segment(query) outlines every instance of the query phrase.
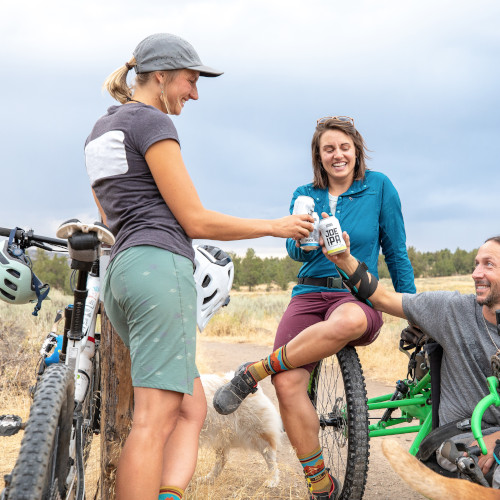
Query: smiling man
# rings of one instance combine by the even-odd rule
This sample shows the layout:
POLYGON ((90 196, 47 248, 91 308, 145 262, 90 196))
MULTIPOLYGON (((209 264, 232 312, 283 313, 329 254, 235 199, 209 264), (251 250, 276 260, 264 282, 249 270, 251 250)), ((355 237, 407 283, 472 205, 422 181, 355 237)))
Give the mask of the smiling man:
MULTIPOLYGON (((344 233, 347 249, 344 254, 328 255, 324 247, 322 253, 351 279, 346 282, 352 290, 352 284, 359 290, 357 297, 369 301, 375 309, 406 319, 412 324, 417 325, 425 334, 438 342, 443 347, 443 357, 441 367, 441 397, 439 409, 439 422, 441 426, 470 419, 475 406, 489 392, 486 378, 492 375, 491 356, 500 355, 500 336, 497 330, 495 313, 500 307, 500 236, 490 238, 478 249, 472 278, 475 282, 476 294, 467 295, 457 292, 439 291, 414 294, 402 294, 389 291, 379 284, 373 276, 350 253, 350 242, 348 234, 344 233)), ((489 455, 479 457, 479 464, 485 475, 494 463, 493 452, 496 439, 500 438, 500 409, 491 407, 483 416, 483 421, 492 426, 484 432, 489 433, 485 438, 489 455)), ((469 445, 473 443, 472 434, 462 434, 453 439, 469 445)), ((493 477, 493 487, 500 488, 500 467, 493 477)), ((452 465, 437 454, 438 463, 445 468, 452 465)))

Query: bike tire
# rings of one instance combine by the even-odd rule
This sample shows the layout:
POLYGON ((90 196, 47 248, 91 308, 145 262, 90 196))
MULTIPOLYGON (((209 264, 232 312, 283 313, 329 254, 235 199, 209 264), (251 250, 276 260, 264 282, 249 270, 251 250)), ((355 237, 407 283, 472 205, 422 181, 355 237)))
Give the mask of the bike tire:
POLYGON ((361 365, 355 347, 347 346, 338 353, 323 360, 313 371, 308 391, 311 400, 318 414, 320 425, 319 437, 322 448, 325 465, 329 472, 343 484, 339 500, 361 500, 364 494, 368 470, 369 448, 368 413, 366 388, 361 365))
POLYGON ((8 500, 54 500, 65 498, 66 480, 70 464, 69 453, 69 447, 72 425, 74 401, 74 380, 73 373, 64 364, 54 364, 47 368, 37 386, 27 423, 21 443, 20 451, 12 473, 8 491, 8 500))

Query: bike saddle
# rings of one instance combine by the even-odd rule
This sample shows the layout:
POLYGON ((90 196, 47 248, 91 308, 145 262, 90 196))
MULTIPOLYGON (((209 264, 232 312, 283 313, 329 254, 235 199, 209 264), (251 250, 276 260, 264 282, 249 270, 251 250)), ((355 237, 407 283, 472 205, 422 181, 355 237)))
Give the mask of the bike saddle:
POLYGON ((92 232, 96 233, 98 240, 105 244, 113 245, 115 241, 114 235, 111 232, 107 226, 99 222, 90 223, 90 224, 83 223, 77 219, 71 219, 62 223, 57 230, 56 235, 58 238, 67 239, 77 232, 88 233, 92 232))

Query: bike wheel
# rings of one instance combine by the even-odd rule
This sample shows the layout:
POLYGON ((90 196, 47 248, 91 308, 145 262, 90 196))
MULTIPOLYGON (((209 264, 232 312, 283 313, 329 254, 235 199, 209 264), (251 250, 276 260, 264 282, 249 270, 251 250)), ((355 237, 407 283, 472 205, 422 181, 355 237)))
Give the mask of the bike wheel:
POLYGON ((342 490, 340 500, 361 500, 365 490, 368 468, 369 446, 367 397, 364 378, 360 362, 355 348, 347 346, 338 353, 321 361, 313 372, 308 392, 318 414, 320 425, 320 443, 322 447, 325 464, 330 473, 342 482, 342 490))
POLYGON ((8 500, 43 500, 47 499, 54 500, 65 498, 66 480, 70 465, 69 452, 69 447, 72 425, 74 401, 74 379, 73 374, 65 365, 57 364, 49 366, 43 375, 37 387, 22 441, 19 455, 11 475, 8 500))

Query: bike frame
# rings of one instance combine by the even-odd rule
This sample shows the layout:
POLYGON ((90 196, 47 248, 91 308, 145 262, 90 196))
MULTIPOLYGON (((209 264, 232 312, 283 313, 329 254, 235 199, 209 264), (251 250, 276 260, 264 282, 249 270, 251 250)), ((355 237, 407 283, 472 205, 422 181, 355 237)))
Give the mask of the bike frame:
MULTIPOLYGON (((91 423, 83 421, 83 405, 86 398, 90 396, 93 373, 88 373, 88 369, 84 374, 80 368, 80 361, 82 353, 89 341, 89 336, 94 336, 99 309, 100 279, 97 270, 97 275, 89 275, 88 271, 78 269, 77 286, 74 292, 74 299, 73 310, 66 309, 66 325, 70 320, 70 328, 65 333, 61 358, 68 367, 74 372, 75 380, 75 388, 80 377, 84 376, 89 377, 86 393, 81 401, 75 398, 75 406, 70 444, 70 456, 75 457, 76 461, 71 467, 67 479, 68 491, 71 491, 74 481, 78 478, 76 499, 83 499, 85 495, 85 481, 83 451, 83 426, 91 423)), ((92 363, 90 370, 94 367, 92 363)))
MULTIPOLYGON (((99 251, 101 244, 96 238, 89 240, 89 228, 76 220, 68 234, 74 238, 75 232, 82 234, 83 245, 78 244, 79 250, 74 250, 72 255, 69 241, 34 235, 32 230, 28 231, 16 229, 15 238, 23 251, 33 245, 48 251, 55 251, 46 244, 69 248, 72 259, 70 267, 76 270, 76 283, 73 304, 66 307, 64 332, 61 350, 59 354, 59 362, 68 366, 74 375, 76 388, 82 376, 88 377, 88 383, 84 394, 80 398, 75 394, 74 408, 69 446, 69 455, 72 459, 66 478, 66 491, 72 496, 76 480, 76 500, 83 500, 85 496, 84 448, 83 431, 85 426, 93 433, 96 429, 91 419, 94 414, 94 401, 86 399, 93 397, 94 379, 93 369, 96 362, 93 359, 85 371, 81 369, 82 354, 92 336, 96 341, 94 358, 97 354, 99 345, 95 332, 100 305, 99 251), (88 406, 90 419, 84 421, 84 410, 88 406)), ((43 376, 47 365, 44 361, 51 355, 49 346, 56 336, 55 332, 50 332, 42 347, 42 361, 37 378, 37 385, 43 376)), ((10 229, 0 228, 1 236, 9 236, 10 229)), ((21 424, 19 419, 18 430, 24 428, 25 424, 21 424)), ((95 230, 93 225, 90 230, 95 230)), ((56 321, 56 326, 60 316, 56 321)))

